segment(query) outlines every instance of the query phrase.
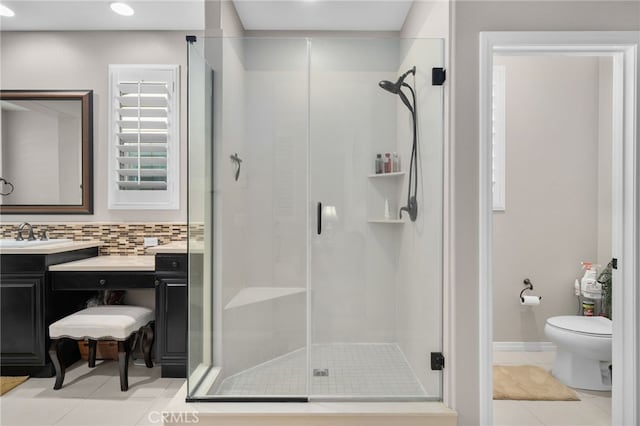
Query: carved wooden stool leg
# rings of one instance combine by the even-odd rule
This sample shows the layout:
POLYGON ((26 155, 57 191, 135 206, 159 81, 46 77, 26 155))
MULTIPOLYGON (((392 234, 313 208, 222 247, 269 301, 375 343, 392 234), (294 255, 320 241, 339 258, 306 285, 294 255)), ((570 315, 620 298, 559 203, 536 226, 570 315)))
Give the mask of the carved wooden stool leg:
POLYGON ((90 368, 94 368, 95 366, 96 357, 97 341, 95 340, 89 339, 88 342, 89 349, 88 358, 88 367, 90 368))
POLYGON ((57 390, 61 388, 64 380, 65 374, 65 368, 64 364, 60 362, 60 347, 63 339, 52 339, 51 344, 49 351, 49 355, 54 366, 56 374, 56 380, 54 386, 54 390, 57 390))
POLYGON ((142 349, 144 356, 145 364, 147 368, 152 368, 153 364, 151 356, 152 352, 151 350, 153 345, 154 340, 154 336, 153 329, 150 325, 147 325, 142 328, 143 332, 142 345, 142 349))
POLYGON ((121 391, 128 391, 128 367, 130 348, 130 343, 128 338, 123 341, 118 341, 118 348, 119 370, 120 377, 121 391))

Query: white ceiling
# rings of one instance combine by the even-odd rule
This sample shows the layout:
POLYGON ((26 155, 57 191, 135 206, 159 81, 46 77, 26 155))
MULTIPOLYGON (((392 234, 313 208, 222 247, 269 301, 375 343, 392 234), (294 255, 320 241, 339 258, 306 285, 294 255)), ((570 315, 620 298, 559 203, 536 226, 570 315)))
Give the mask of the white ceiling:
POLYGON ((409 0, 233 0, 245 30, 313 30, 378 31, 399 31, 402 27, 413 1, 409 0))
POLYGON ((1 3, 9 7, 15 12, 15 16, 10 18, 0 17, 0 28, 4 31, 79 30, 200 30, 204 28, 204 0, 116 0, 126 2, 134 8, 135 12, 133 16, 127 17, 118 15, 111 11, 110 4, 113 0, 68 0, 64 1, 48 0, 0 0, 1 3))
MULTIPOLYGON (((0 17, 0 30, 7 31, 77 30, 189 30, 194 31, 204 29, 204 0, 122 0, 134 8, 135 14, 129 18, 112 13, 109 4, 114 0, 0 0, 16 13, 12 18, 0 17)), ((413 0, 232 0, 246 30, 311 30, 400 31, 413 0)))

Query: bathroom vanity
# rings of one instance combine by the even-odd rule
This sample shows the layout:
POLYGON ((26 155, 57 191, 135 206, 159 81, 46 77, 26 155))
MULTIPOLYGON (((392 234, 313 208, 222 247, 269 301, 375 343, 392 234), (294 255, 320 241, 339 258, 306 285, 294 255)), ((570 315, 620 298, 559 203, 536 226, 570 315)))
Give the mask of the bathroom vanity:
POLYGON ((50 268, 52 291, 70 293, 86 290, 96 291, 100 290, 155 289, 155 359, 161 366, 161 377, 186 377, 187 346, 187 265, 186 245, 171 243, 146 251, 153 255, 143 256, 102 256, 56 265, 50 268))
POLYGON ((156 357, 161 366, 161 377, 186 377, 187 362, 188 332, 188 289, 187 285, 188 263, 186 249, 186 243, 171 243, 166 245, 146 250, 151 253, 155 253, 156 287, 156 323, 157 327, 156 340, 156 357))
MULTIPOLYGON (((36 377, 50 377, 55 373, 47 352, 50 343, 48 328, 50 324, 63 317, 84 308, 87 300, 101 290, 153 289, 155 293, 156 309, 156 334, 155 338, 156 360, 161 366, 162 377, 186 377, 187 349, 187 264, 186 243, 172 243, 150 250, 149 256, 98 256, 98 248, 102 243, 96 241, 88 242, 69 241, 58 243, 53 240, 47 243, 32 242, 20 244, 7 241, 6 247, 0 247, 1 270, 0 283, 2 340, 0 362, 3 375, 28 375, 36 377)), ((79 359, 77 346, 69 345, 64 352, 64 362, 68 365, 79 359)))
MULTIPOLYGON (((83 291, 67 294, 51 291, 49 266, 97 256, 100 243, 96 241, 82 242, 69 241, 57 243, 53 240, 46 243, 32 242, 34 244, 0 248, 0 312, 1 342, 0 365, 2 375, 29 375, 37 377, 48 377, 53 375, 54 371, 47 353, 49 343, 47 326, 59 319, 82 308, 90 293, 83 291)), ((68 359, 74 356, 71 350, 66 355, 68 359)))

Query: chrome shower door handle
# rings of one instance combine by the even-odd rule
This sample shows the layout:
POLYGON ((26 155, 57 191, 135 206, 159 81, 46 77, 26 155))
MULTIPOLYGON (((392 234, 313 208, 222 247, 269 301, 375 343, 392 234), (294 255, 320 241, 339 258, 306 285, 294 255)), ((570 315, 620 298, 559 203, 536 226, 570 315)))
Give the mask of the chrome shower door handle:
POLYGON ((317 204, 317 235, 320 235, 322 231, 322 204, 323 203, 319 202, 317 204))

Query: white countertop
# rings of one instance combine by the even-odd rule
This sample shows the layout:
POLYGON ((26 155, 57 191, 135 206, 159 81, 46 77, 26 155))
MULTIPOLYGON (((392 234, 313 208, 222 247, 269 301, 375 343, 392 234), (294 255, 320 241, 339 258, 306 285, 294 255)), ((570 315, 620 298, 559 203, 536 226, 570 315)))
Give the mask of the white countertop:
POLYGON ((146 247, 146 252, 149 254, 157 254, 159 253, 164 254, 170 254, 177 253, 181 254, 183 253, 187 253, 187 241, 174 241, 169 243, 157 246, 151 247, 146 247))
POLYGON ((155 271, 155 260, 154 256, 109 256, 100 256, 54 265, 49 267, 50 271, 140 271, 155 271))
POLYGON ((17 247, 4 247, 0 248, 0 254, 4 255, 9 254, 53 254, 58 253, 102 246, 104 243, 100 241, 93 240, 87 241, 66 241, 58 243, 51 240, 51 243, 44 245, 27 246, 17 247))

